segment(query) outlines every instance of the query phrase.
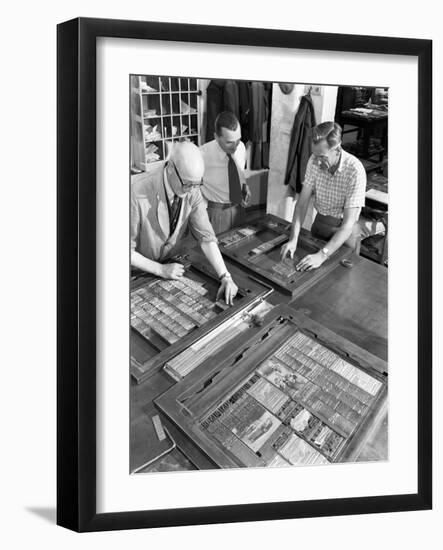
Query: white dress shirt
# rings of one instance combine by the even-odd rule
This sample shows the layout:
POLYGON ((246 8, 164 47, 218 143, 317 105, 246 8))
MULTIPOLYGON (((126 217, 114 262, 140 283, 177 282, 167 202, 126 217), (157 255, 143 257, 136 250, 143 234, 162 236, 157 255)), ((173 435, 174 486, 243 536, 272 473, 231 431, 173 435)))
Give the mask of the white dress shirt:
MULTIPOLYGON (((228 155, 221 148, 216 140, 213 140, 200 147, 204 160, 205 168, 203 179, 203 185, 201 189, 203 196, 210 201, 220 203, 230 203, 229 191, 228 168, 228 155)), ((232 156, 238 168, 240 182, 241 186, 245 181, 244 169, 246 161, 246 151, 244 143, 241 140, 235 152, 232 156)))

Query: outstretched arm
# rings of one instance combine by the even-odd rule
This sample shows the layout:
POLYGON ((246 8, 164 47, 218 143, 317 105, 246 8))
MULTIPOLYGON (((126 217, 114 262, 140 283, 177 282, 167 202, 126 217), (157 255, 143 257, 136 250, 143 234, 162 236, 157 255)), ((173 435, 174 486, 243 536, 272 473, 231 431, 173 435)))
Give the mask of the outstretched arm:
POLYGON ((297 201, 294 211, 290 236, 289 241, 282 246, 281 251, 281 256, 283 260, 288 255, 293 258, 297 245, 300 230, 304 221, 311 196, 314 188, 310 185, 304 185, 297 201))
POLYGON ((137 268, 153 275, 167 279, 179 279, 184 273, 184 268, 182 264, 178 263, 161 264, 161 263, 151 260, 139 253, 133 250, 131 253, 131 265, 137 268))
MULTIPOLYGON (((343 221, 341 226, 324 247, 328 249, 329 256, 337 250, 346 242, 351 235, 353 228, 359 217, 361 208, 356 207, 354 208, 344 208, 344 214, 343 221)), ((299 271, 308 271, 317 268, 326 261, 327 257, 321 250, 316 253, 307 255, 297 264, 296 269, 299 271)))
MULTIPOLYGON (((223 259, 219 249, 217 243, 213 241, 202 241, 200 245, 203 252, 219 278, 228 273, 223 259)), ((217 299, 224 294, 226 304, 232 305, 234 297, 235 297, 238 291, 238 287, 230 276, 224 276, 217 294, 217 299)))

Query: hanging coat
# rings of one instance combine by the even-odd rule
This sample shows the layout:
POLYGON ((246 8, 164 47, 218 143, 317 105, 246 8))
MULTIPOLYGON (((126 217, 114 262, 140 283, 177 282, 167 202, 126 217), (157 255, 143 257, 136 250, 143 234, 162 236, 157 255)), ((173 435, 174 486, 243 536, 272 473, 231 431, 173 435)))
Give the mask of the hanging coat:
POLYGON ((206 101, 207 105, 206 137, 206 142, 214 139, 215 123, 216 117, 223 109, 223 93, 225 82, 225 80, 211 80, 206 90, 207 97, 206 101))
POLYGON ((237 82, 233 80, 211 80, 207 90, 207 109, 206 132, 206 142, 210 141, 214 139, 215 121, 218 115, 223 111, 231 111, 239 120, 240 118, 239 91, 237 82))
POLYGON ((262 82, 251 82, 251 97, 250 124, 249 128, 250 132, 250 138, 252 142, 250 166, 253 170, 260 169, 269 166, 269 148, 268 137, 269 121, 271 109, 271 87, 262 82))
POLYGON ((239 100, 239 91, 236 80, 226 80, 223 89, 223 111, 228 111, 234 114, 238 120, 240 119, 239 100))
POLYGON ((239 119, 241 127, 241 137, 242 141, 246 144, 250 139, 250 134, 249 125, 251 105, 251 96, 250 83, 246 81, 239 81, 237 82, 239 94, 239 105, 240 117, 239 119))
POLYGON ((300 193, 305 175, 307 163, 311 155, 311 130, 316 124, 314 110, 310 95, 306 95, 301 98, 298 110, 295 116, 293 127, 291 134, 285 180, 285 185, 290 185, 295 192, 300 193))

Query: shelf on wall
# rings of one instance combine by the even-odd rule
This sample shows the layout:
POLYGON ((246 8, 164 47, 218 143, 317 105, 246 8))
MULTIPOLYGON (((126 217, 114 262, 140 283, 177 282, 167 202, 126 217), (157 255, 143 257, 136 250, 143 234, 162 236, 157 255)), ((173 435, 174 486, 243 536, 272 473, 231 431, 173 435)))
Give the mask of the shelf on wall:
POLYGON ((167 77, 140 75, 133 75, 131 79, 131 162, 133 168, 146 170, 148 165, 151 166, 166 159, 168 154, 167 143, 189 140, 200 146, 200 118, 198 97, 202 94, 198 89, 198 80, 194 78, 180 77, 167 77), (148 161, 147 151, 153 153, 152 145, 156 146, 155 154, 159 157, 148 161), (148 130, 155 128, 155 136, 150 139, 148 130), (147 91, 146 86, 152 88, 147 91))

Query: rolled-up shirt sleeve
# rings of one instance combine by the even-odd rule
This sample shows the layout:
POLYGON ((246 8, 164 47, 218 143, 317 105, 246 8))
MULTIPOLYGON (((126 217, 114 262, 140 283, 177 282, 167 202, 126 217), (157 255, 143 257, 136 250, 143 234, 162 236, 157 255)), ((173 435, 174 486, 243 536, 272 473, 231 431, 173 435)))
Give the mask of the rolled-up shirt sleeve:
POLYGON ((348 208, 363 207, 365 204, 366 182, 367 179, 365 170, 362 164, 358 163, 355 167, 355 169, 350 176, 349 182, 344 204, 344 208, 348 208))
POLYGON ((245 146, 243 142, 240 142, 237 149, 236 154, 236 160, 239 167, 239 174, 240 180, 242 185, 247 183, 246 178, 245 172, 246 162, 246 150, 245 146))
POLYGON ((208 216, 206 207, 206 203, 201 194, 200 190, 192 190, 191 211, 188 222, 190 230, 198 242, 218 242, 208 216))

